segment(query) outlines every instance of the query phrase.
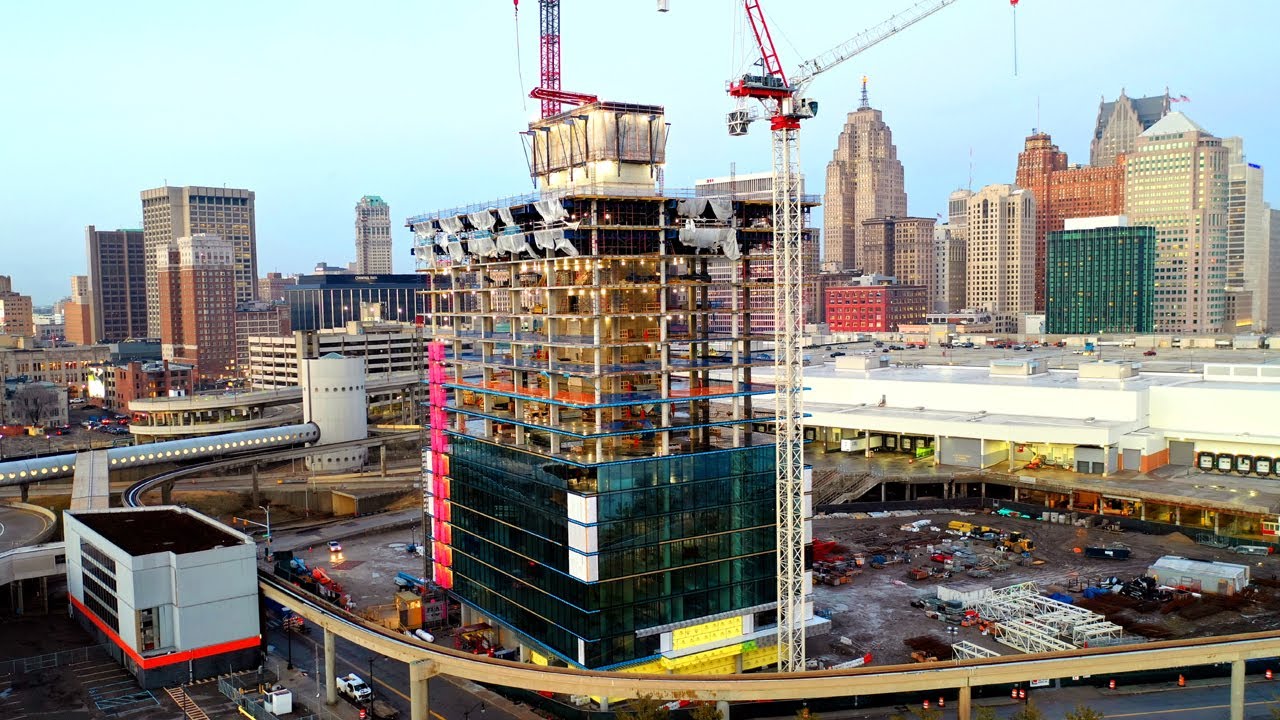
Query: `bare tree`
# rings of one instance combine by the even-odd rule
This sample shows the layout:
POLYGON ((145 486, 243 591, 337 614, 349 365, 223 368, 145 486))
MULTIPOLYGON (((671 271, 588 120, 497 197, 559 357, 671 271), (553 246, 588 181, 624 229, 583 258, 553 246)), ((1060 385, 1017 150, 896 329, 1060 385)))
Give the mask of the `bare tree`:
POLYGON ((617 720, 668 720, 670 713, 662 701, 650 695, 642 695, 628 703, 628 710, 616 712, 617 720))
POLYGON ((1092 708, 1079 703, 1074 710, 1068 711, 1065 716, 1065 720, 1104 720, 1103 713, 1092 708))
POLYGON ((940 710, 932 708, 907 708, 907 715, 897 714, 891 716, 889 720, 942 720, 943 715, 940 710))
POLYGON ((997 716, 995 711, 992 707, 986 706, 975 706, 973 716, 974 720, 997 720, 997 716))
POLYGON ((1032 702, 1028 700, 1027 704, 1011 716, 1011 720, 1046 720, 1044 713, 1032 702))
POLYGON ((55 393, 46 387, 35 384, 26 384, 14 394, 11 404, 13 414, 25 424, 30 425, 36 425, 44 418, 53 416, 56 412, 58 404, 58 399, 55 393))
POLYGON ((724 720, 722 714, 714 702, 700 704, 694 706, 690 713, 691 720, 724 720))

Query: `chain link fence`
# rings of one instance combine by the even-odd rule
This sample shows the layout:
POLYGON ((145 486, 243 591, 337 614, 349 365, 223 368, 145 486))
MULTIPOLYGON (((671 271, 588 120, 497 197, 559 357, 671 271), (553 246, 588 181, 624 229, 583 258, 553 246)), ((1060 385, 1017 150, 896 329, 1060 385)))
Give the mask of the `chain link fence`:
POLYGON ((0 660, 0 677, 6 677, 33 672, 39 670, 60 667, 79 662, 85 662, 91 658, 107 656, 99 646, 94 645, 42 655, 6 660, 0 660))

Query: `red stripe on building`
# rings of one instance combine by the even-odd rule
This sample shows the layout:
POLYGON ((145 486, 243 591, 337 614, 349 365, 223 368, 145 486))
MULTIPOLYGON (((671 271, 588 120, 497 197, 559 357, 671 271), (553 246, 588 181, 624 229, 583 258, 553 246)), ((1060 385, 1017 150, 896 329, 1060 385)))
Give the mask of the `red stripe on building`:
POLYGON ((85 606, 74 597, 68 597, 74 607, 86 617, 120 648, 140 667, 147 670, 186 661, 204 658, 238 650, 256 647, 260 642, 260 636, 254 636, 185 651, 150 657, 143 657, 123 641, 121 637, 85 606))

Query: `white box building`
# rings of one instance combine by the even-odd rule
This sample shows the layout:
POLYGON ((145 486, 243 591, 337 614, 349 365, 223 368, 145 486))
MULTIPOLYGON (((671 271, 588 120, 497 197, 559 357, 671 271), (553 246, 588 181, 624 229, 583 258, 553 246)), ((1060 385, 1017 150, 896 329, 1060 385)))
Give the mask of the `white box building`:
POLYGON ((250 537, 190 509, 167 506, 64 512, 68 590, 74 616, 148 689, 258 666, 260 636, 255 543, 250 537))

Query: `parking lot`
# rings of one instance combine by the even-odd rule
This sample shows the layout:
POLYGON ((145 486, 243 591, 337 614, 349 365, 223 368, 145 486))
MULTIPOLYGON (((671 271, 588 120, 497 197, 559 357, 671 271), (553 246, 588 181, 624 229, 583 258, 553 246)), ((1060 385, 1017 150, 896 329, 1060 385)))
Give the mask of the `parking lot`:
POLYGON ((132 438, 127 425, 111 424, 95 430, 90 430, 82 425, 91 417, 109 415, 110 413, 97 407, 85 406, 71 406, 69 413, 69 425, 63 429, 37 435, 0 436, 0 459, 24 457, 34 455, 43 455, 132 444, 132 438))

